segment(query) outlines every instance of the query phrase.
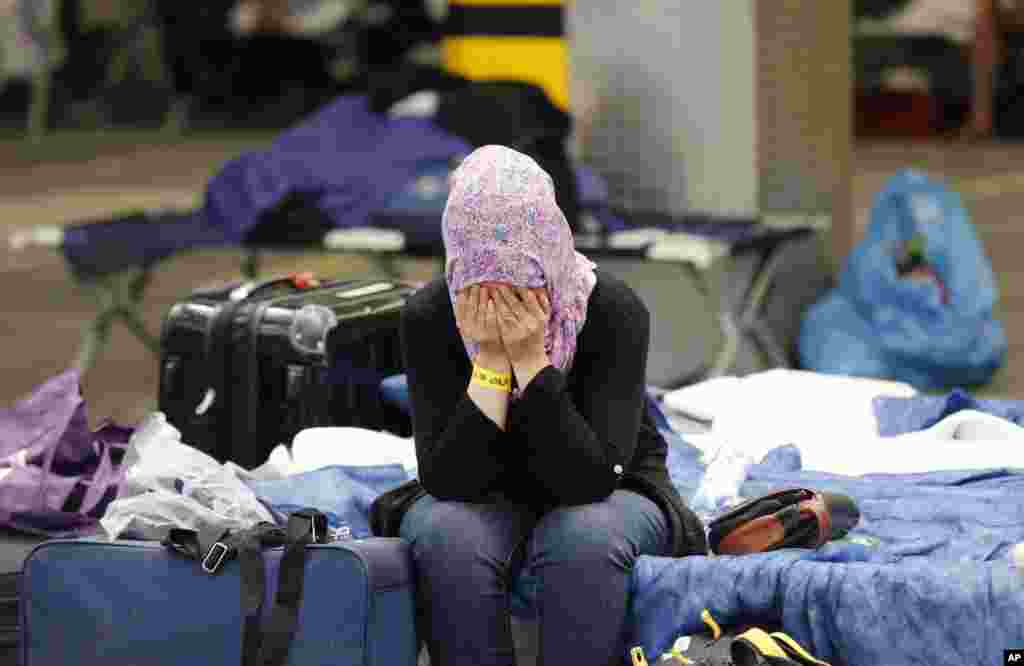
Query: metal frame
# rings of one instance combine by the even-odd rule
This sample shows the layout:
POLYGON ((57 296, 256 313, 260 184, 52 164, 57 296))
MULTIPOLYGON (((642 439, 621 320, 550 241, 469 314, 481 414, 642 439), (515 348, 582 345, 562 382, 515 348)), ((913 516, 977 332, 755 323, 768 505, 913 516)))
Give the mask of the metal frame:
POLYGON ((90 295, 97 304, 97 314, 83 329, 75 366, 83 373, 93 365, 98 354, 109 341, 110 333, 115 321, 119 321, 152 352, 159 355, 159 339, 149 332, 139 314, 144 292, 151 279, 152 267, 146 266, 139 269, 103 276, 75 277, 76 284, 90 295))

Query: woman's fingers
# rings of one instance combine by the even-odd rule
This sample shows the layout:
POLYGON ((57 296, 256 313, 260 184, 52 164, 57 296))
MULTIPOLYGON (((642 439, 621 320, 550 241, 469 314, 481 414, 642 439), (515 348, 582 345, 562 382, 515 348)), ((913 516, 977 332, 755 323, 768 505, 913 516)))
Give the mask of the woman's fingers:
POLYGON ((471 287, 463 292, 463 310, 462 314, 466 325, 471 324, 475 317, 476 302, 476 298, 471 287))
POLYGON ((494 300, 496 317, 496 324, 500 331, 502 339, 507 341, 518 339, 519 320, 509 307, 504 296, 499 293, 495 296, 494 300))
POLYGON ((485 313, 486 303, 486 297, 485 290, 479 285, 474 285, 472 288, 472 299, 474 303, 474 310, 473 314, 476 319, 481 319, 485 313))
POLYGON ((456 295, 454 311, 456 321, 460 326, 460 327, 464 325, 466 305, 466 301, 465 292, 456 295))
POLYGON ((508 311, 518 320, 522 320, 528 315, 528 311, 518 297, 509 287, 501 286, 498 290, 501 296, 503 302, 508 311))
POLYGON ((498 334, 500 331, 500 327, 498 321, 498 317, 497 308, 493 299, 488 298, 485 314, 486 320, 486 325, 489 331, 493 334, 498 334))
POLYGON ((519 289, 518 294, 525 306, 527 310, 533 317, 542 322, 547 320, 545 309, 542 305, 540 300, 536 294, 530 289, 519 289))
POLYGON ((461 332, 473 339, 486 339, 491 336, 514 340, 528 336, 545 327, 550 318, 551 308, 550 298, 546 291, 498 285, 493 287, 477 284, 466 289, 456 296, 455 307, 456 320, 461 332))

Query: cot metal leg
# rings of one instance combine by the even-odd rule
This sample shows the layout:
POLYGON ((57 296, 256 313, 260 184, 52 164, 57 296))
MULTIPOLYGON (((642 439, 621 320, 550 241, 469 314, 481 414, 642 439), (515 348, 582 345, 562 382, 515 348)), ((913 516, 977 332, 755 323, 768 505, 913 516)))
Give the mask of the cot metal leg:
POLYGON ((742 331, 731 312, 724 311, 719 314, 719 324, 723 337, 723 341, 718 350, 711 366, 707 374, 706 379, 722 377, 733 367, 739 350, 742 331))
POLYGON ((782 242, 766 250, 767 256, 763 262, 748 293, 740 320, 741 331, 749 333, 767 359, 776 367, 787 368, 791 366, 789 356, 760 316, 769 289, 782 263, 782 242))
POLYGON ((723 376, 734 364, 739 348, 741 336, 741 329, 731 308, 724 304, 722 283, 732 258, 727 255, 713 261, 709 267, 702 268, 690 262, 681 262, 681 268, 704 299, 709 312, 717 312, 717 319, 722 341, 716 350, 708 368, 699 379, 709 379, 723 376))
POLYGON ((110 331, 114 317, 114 297, 112 291, 104 285, 86 285, 99 303, 97 315, 83 328, 82 336, 75 366, 82 374, 86 373, 93 365, 98 354, 108 342, 110 331))
POLYGON ((27 133, 31 143, 38 144, 46 133, 49 111, 50 83, 49 62, 42 67, 42 71, 33 76, 33 80, 27 126, 27 133))
POLYGON ((112 326, 118 319, 152 353, 159 356, 159 339, 148 331, 140 315, 141 300, 152 276, 151 267, 145 267, 135 272, 80 280, 79 285, 90 293, 97 302, 97 315, 84 327, 75 365, 83 374, 93 366, 98 355, 109 341, 112 326))
POLYGON ((386 252, 370 252, 370 261, 375 264, 382 273, 385 276, 397 279, 401 277, 401 270, 398 264, 398 255, 386 252))
POLYGON ((245 253, 242 261, 241 270, 243 277, 248 280, 252 280, 258 277, 261 267, 261 256, 259 252, 255 250, 250 250, 245 253))
POLYGON ((749 336, 766 359, 774 367, 788 368, 792 366, 789 356, 760 316, 767 294, 783 260, 782 242, 765 249, 753 250, 763 253, 753 274, 752 283, 745 291, 738 307, 724 301, 725 290, 723 283, 731 268, 736 265, 736 258, 730 255, 716 260, 710 267, 703 269, 689 262, 682 262, 681 267, 703 296, 710 311, 718 313, 718 324, 722 339, 703 378, 708 379, 720 377, 726 374, 735 364, 744 336, 749 336))

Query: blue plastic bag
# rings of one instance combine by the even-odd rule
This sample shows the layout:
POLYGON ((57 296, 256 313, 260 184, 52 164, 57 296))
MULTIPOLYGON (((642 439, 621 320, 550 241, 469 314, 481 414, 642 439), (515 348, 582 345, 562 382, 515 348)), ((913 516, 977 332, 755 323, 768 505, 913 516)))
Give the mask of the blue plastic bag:
POLYGON ((992 314, 999 295, 989 260, 976 235, 960 196, 943 184, 911 169, 895 175, 874 200, 866 236, 855 248, 839 278, 838 287, 809 309, 802 324, 799 347, 802 366, 820 372, 900 380, 923 390, 986 384, 1005 360, 1007 339, 1003 326, 992 314), (901 275, 900 265, 911 266, 914 255, 922 260, 919 268, 901 275))

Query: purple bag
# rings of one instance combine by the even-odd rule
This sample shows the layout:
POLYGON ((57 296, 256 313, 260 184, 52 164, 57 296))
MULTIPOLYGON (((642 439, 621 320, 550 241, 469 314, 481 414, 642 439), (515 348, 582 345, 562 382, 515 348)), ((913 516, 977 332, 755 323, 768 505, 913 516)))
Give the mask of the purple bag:
POLYGON ((125 472, 122 462, 133 430, 106 421, 94 433, 89 430, 85 404, 79 389, 80 371, 71 369, 49 380, 10 409, 0 409, 0 524, 21 531, 53 537, 77 536, 94 531, 107 506, 115 499, 125 472))

